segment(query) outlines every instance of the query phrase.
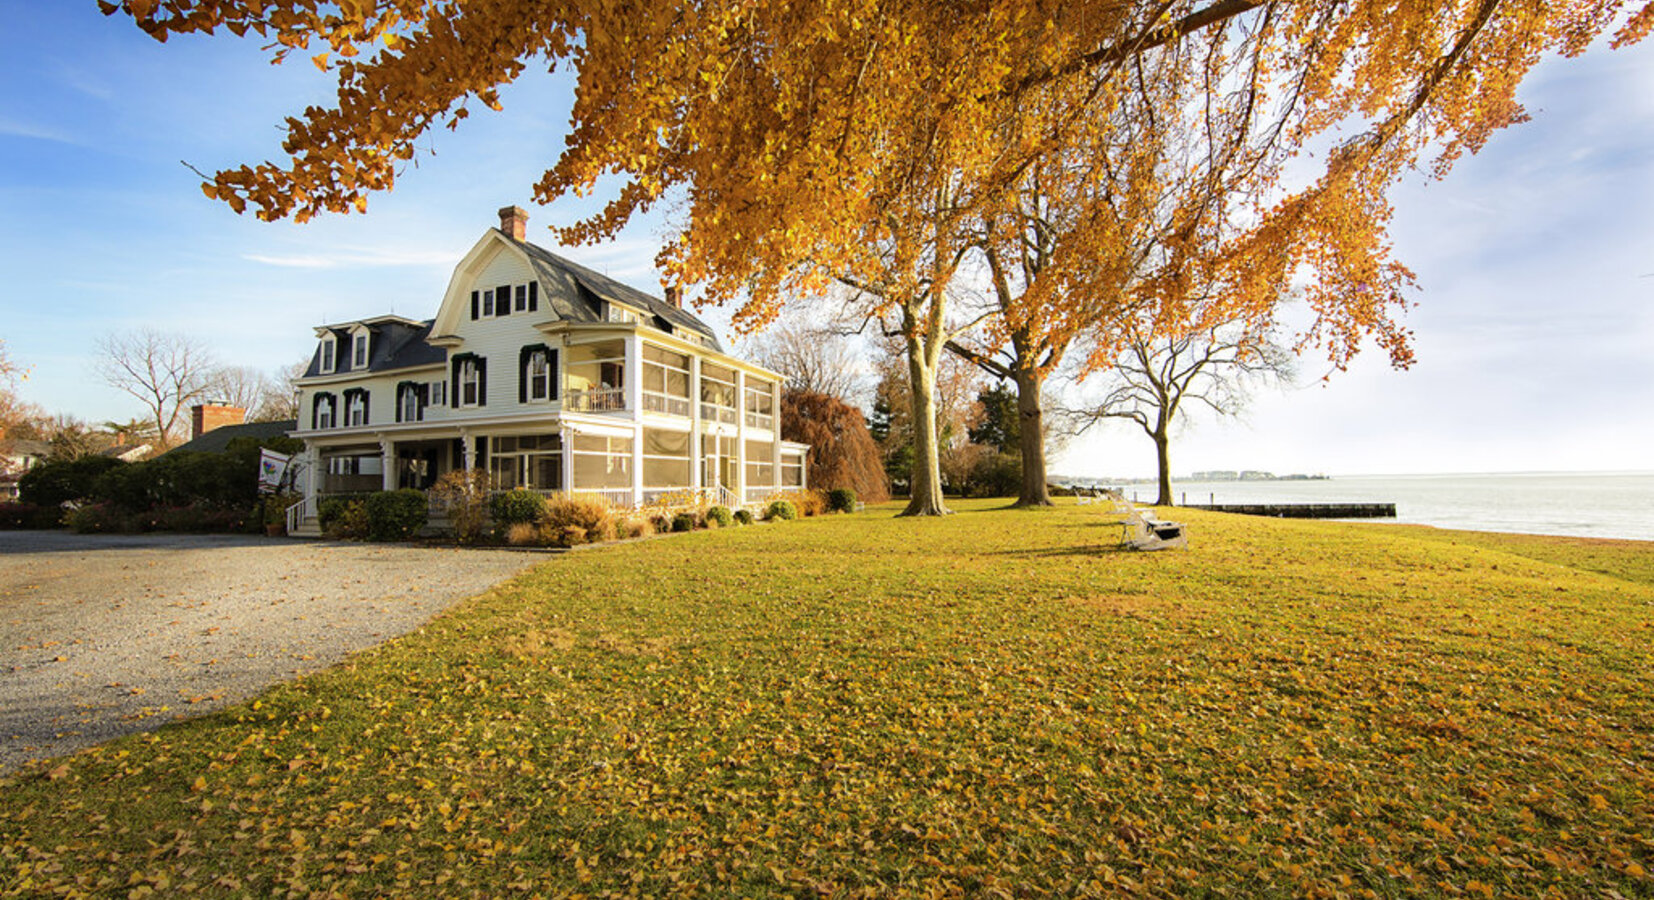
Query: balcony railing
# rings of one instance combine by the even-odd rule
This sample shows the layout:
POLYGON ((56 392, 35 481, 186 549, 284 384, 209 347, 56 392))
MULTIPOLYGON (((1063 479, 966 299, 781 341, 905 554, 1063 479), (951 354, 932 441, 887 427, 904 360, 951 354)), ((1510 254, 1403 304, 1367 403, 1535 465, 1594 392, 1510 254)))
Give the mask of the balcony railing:
POLYGON ((626 411, 624 388, 600 388, 600 389, 570 390, 566 392, 562 402, 564 410, 582 412, 603 412, 626 411))
POLYGON ((646 390, 643 394, 642 404, 645 411, 664 413, 670 415, 686 417, 690 416, 690 402, 687 398, 646 390))
POLYGON ((712 403, 702 402, 700 406, 702 421, 714 421, 732 424, 737 423, 737 412, 735 408, 717 405, 712 403))

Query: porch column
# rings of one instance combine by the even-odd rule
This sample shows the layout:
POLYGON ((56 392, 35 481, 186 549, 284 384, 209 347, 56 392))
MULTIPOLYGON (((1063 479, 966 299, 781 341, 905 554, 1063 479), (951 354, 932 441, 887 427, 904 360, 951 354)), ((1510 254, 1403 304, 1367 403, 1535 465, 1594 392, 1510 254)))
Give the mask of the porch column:
POLYGON ((771 384, 772 405, 771 451, 772 457, 772 477, 775 489, 780 490, 783 486, 783 479, 781 469, 781 405, 780 401, 781 383, 777 380, 771 384))
POLYGON ((643 439, 644 437, 642 423, 635 423, 633 430, 632 467, 632 504, 634 508, 643 505, 644 499, 643 451, 644 447, 643 439))
POLYGON ((736 392, 736 408, 735 465, 736 484, 734 488, 739 502, 744 505, 748 502, 747 487, 746 452, 747 422, 745 394, 746 388, 746 376, 743 370, 735 369, 736 392))
POLYGON ((565 496, 570 494, 574 491, 573 476, 573 450, 572 446, 573 430, 566 424, 562 424, 559 433, 561 447, 560 460, 561 473, 560 477, 561 491, 565 496))
POLYGON ((388 491, 397 489, 397 479, 395 448, 394 440, 382 435, 379 442, 382 462, 382 490, 388 491))
POLYGON ((690 400, 692 423, 690 438, 691 488, 698 492, 704 487, 703 476, 704 456, 702 446, 701 379, 701 357, 690 355, 690 400))
POLYGON ((461 445, 461 468, 468 470, 475 468, 475 449, 469 430, 465 428, 459 428, 459 434, 461 445))
POLYGON ((319 451, 317 447, 307 443, 303 454, 300 474, 304 480, 302 491, 308 508, 314 510, 319 488, 319 451))

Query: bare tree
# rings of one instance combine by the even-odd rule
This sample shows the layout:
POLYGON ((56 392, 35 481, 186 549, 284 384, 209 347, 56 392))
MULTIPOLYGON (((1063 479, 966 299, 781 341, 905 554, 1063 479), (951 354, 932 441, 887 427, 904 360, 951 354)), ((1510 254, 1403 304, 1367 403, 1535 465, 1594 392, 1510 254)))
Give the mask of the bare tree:
POLYGON ((822 394, 856 405, 868 392, 864 365, 852 345, 852 339, 842 329, 809 325, 794 319, 785 319, 749 339, 744 349, 749 359, 786 376, 786 387, 799 391, 822 394))
POLYGON ((1112 418, 1124 418, 1136 423, 1156 443, 1158 486, 1156 505, 1172 505, 1169 457, 1170 426, 1188 404, 1203 406, 1221 416, 1236 416, 1245 405, 1252 387, 1266 383, 1287 383, 1293 378, 1294 359, 1290 351, 1276 342, 1270 326, 1252 327, 1240 322, 1169 336, 1134 331, 1116 361, 1099 375, 1112 386, 1099 402, 1077 413, 1082 428, 1112 418))
POLYGON ((137 331, 107 335, 99 344, 103 357, 98 368, 104 381, 138 399, 152 418, 161 444, 170 445, 184 409, 207 396, 216 365, 210 352, 193 339, 180 334, 144 329, 137 331))
POLYGON ((250 366, 225 365, 215 368, 209 377, 205 397, 210 400, 250 411, 258 409, 272 391, 277 390, 269 376, 260 370, 250 366))
POLYGON ((302 377, 310 362, 310 358, 306 357, 293 364, 277 369, 273 377, 266 380, 266 390, 259 404, 251 409, 249 420, 256 422, 274 422, 297 419, 299 415, 297 403, 297 380, 302 377))

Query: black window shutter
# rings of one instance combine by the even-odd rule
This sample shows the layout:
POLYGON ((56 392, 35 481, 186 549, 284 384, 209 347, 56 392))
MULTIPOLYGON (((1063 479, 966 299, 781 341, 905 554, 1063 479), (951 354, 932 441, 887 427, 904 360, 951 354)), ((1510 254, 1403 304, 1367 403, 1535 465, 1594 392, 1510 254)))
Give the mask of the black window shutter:
POLYGON ((472 291, 470 296, 471 308, 471 319, 476 321, 479 317, 479 291, 472 291))
POLYGON ((497 287, 495 292, 496 302, 496 316, 502 316, 507 315, 511 311, 512 297, 512 289, 510 285, 502 285, 497 287))
POLYGON ((534 347, 526 346, 520 350, 518 375, 519 387, 519 404, 526 404, 528 400, 529 365, 533 355, 534 347))
POLYGON ((486 359, 480 357, 475 360, 478 373, 478 406, 486 406, 487 384, 486 359))
POLYGON ((548 370, 550 382, 548 400, 555 401, 559 400, 559 389, 560 379, 558 369, 558 349, 547 348, 547 355, 548 370))
POLYGON ((399 385, 395 399, 393 414, 394 421, 398 423, 403 421, 404 394, 409 388, 405 385, 399 385))
POLYGON ((459 408, 461 391, 460 376, 463 364, 463 358, 455 357, 451 364, 451 381, 449 394, 450 406, 455 409, 459 408))
POLYGON ((537 311, 537 281, 531 281, 528 285, 528 309, 531 313, 537 311))

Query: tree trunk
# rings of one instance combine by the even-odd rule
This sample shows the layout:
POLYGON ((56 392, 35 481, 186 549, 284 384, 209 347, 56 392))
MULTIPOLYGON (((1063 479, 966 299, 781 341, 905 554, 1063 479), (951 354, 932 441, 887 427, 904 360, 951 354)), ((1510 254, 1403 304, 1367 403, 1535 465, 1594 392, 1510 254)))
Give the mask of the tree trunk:
POLYGON ((906 341, 909 370, 912 420, 913 462, 910 479, 910 501, 901 516, 942 516, 951 512, 945 507, 940 475, 938 436, 935 399, 936 381, 942 347, 939 323, 933 328, 927 327, 924 334, 910 328, 906 341))
POLYGON ((1044 451, 1043 414, 1041 399, 1043 376, 1037 369, 1019 369, 1013 374, 1017 389, 1019 440, 1022 473, 1020 495, 1015 505, 1020 507, 1052 505, 1047 486, 1047 475, 1044 451))
POLYGON ((1166 426, 1163 424, 1152 433, 1157 452, 1158 478, 1158 495, 1155 506, 1173 506, 1170 475, 1169 456, 1169 439, 1166 426))

